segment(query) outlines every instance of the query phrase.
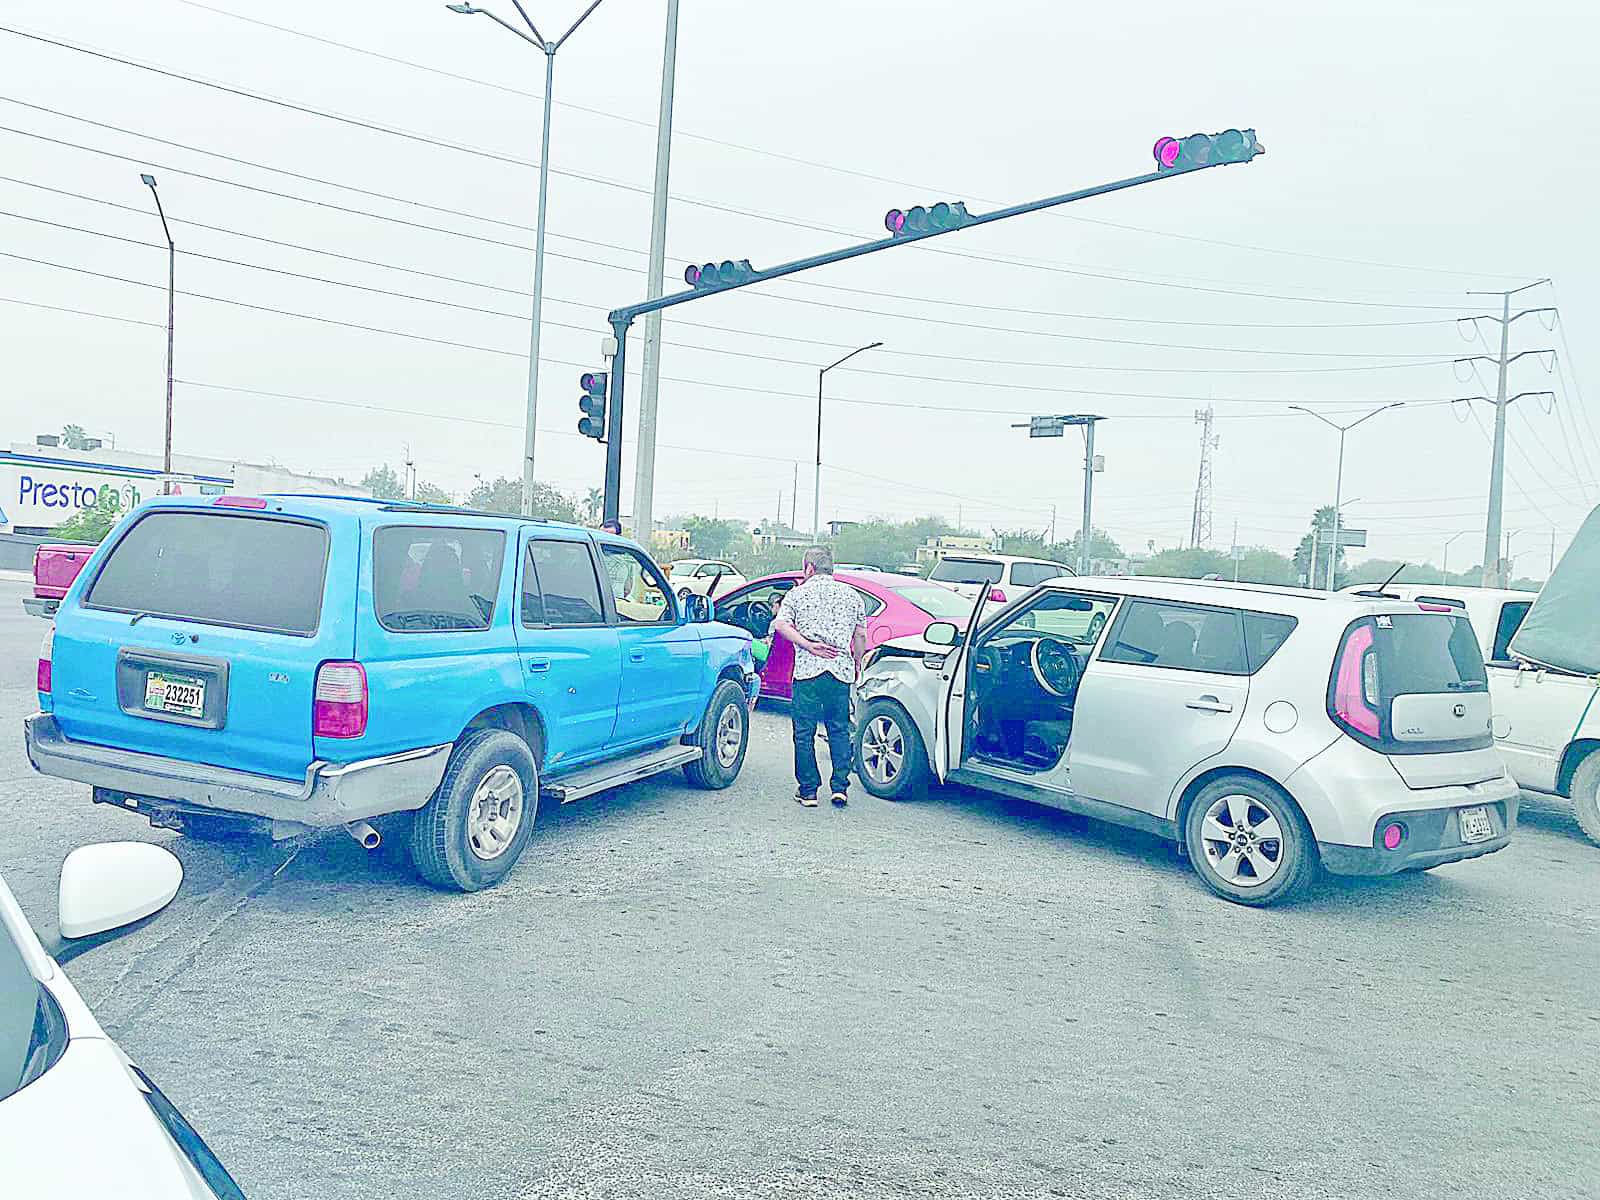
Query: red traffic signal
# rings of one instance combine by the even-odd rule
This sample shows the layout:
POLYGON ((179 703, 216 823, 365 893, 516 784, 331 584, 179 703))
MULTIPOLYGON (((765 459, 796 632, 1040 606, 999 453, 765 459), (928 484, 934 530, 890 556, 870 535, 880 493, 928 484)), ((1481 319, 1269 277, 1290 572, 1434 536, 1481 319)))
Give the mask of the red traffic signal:
POLYGON ((1198 169, 1202 167, 1247 162, 1266 151, 1258 142, 1254 130, 1229 129, 1217 134, 1194 134, 1184 138, 1162 137, 1154 144, 1153 153, 1158 171, 1198 169))
POLYGON ((606 372, 588 372, 582 376, 580 382, 584 392, 579 401, 581 416, 578 426, 579 433, 599 441, 604 441, 606 432, 608 376, 606 372))

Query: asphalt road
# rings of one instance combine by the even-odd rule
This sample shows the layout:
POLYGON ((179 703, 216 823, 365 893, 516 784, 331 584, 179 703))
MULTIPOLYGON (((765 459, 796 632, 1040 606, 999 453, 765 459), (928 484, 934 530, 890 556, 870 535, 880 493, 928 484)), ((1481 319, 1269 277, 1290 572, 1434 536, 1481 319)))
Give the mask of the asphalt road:
POLYGON ((505 885, 470 897, 436 892, 339 834, 305 845, 222 849, 149 830, 140 819, 89 804, 86 789, 31 775, 20 744, 42 622, 21 615, 18 584, 0 586, 0 809, 0 871, 36 920, 53 919, 55 870, 74 845, 117 837, 160 840, 183 858, 187 882, 172 908, 149 927, 79 959, 71 973, 105 1025, 206 1135, 252 1198, 480 1200, 529 1197, 890 1196, 987 1197, 1571 1197, 1600 1195, 1600 860, 1563 803, 1530 798, 1514 845, 1490 858, 1391 881, 1326 883, 1294 907, 1258 913, 1214 899, 1155 839, 964 791, 897 806, 859 795, 845 812, 793 804, 784 714, 758 713, 745 773, 730 791, 698 793, 671 776, 542 814, 534 843, 505 885))

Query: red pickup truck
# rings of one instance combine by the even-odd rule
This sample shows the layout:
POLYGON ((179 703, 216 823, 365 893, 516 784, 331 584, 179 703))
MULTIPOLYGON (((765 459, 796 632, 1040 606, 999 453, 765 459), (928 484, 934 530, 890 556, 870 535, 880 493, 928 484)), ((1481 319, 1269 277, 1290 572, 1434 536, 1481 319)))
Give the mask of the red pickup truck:
POLYGON ((28 614, 52 619, 61 600, 86 561, 96 548, 94 544, 78 543, 45 543, 35 549, 33 563, 33 595, 23 598, 23 607, 28 614))

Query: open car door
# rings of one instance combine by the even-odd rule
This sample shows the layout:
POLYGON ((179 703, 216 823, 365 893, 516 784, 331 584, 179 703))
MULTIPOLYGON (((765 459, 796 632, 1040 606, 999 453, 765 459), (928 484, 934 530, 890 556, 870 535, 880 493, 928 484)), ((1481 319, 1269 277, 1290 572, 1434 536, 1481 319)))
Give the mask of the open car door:
POLYGON ((979 592, 961 641, 947 655, 941 677, 942 686, 935 716, 935 733, 932 764, 937 778, 942 784, 954 768, 959 765, 964 735, 968 664, 971 646, 983 614, 990 589, 982 588, 979 592))

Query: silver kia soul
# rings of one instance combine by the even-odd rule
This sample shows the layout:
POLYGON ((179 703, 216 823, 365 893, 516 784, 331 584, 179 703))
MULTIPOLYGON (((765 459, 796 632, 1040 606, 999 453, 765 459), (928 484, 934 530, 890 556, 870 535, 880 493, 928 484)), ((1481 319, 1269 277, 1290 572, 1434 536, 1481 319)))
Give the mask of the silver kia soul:
POLYGON ((1506 846, 1517 819, 1518 792, 1493 746, 1487 681, 1481 654, 1466 617, 1444 606, 1261 586, 1138 578, 1054 579, 999 610, 976 609, 966 631, 938 622, 921 638, 900 639, 874 651, 857 691, 856 764, 866 789, 883 798, 905 798, 933 780, 956 782, 1159 833, 1179 842, 1205 885, 1239 904, 1267 905, 1296 893, 1323 868, 1338 874, 1390 874, 1481 856, 1506 846))

